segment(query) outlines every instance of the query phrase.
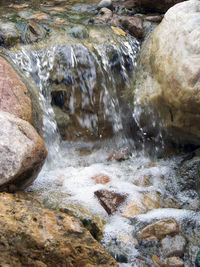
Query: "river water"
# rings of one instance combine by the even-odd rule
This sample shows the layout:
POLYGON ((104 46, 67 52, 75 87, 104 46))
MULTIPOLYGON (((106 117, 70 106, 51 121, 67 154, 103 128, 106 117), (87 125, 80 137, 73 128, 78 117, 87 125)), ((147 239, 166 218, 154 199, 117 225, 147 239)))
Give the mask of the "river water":
MULTIPOLYGON (((34 80, 38 87, 41 106, 43 111, 44 137, 49 154, 45 164, 34 184, 28 188, 27 192, 34 195, 46 205, 52 208, 59 208, 71 210, 77 216, 97 218, 104 223, 104 232, 101 243, 116 259, 121 267, 128 266, 153 266, 150 255, 160 253, 156 246, 150 249, 136 239, 138 231, 144 226, 157 219, 174 218, 179 222, 182 233, 187 239, 187 248, 183 257, 187 266, 193 266, 196 254, 199 248, 199 241, 195 238, 199 231, 199 198, 195 189, 184 189, 177 179, 177 171, 184 158, 183 154, 163 156, 157 153, 163 145, 161 141, 160 145, 151 146, 151 154, 147 152, 142 142, 145 134, 137 123, 138 119, 142 111, 137 106, 137 99, 133 100, 129 91, 133 90, 137 55, 141 45, 134 37, 117 35, 110 27, 99 28, 89 25, 89 35, 85 38, 79 38, 84 29, 77 29, 75 23, 72 35, 65 31, 55 31, 46 41, 34 44, 21 45, 11 49, 7 52, 14 62, 29 78, 34 80), (106 190, 125 196, 125 200, 114 213, 109 215, 100 203, 94 193, 99 190, 106 190), (125 154, 125 160, 121 161, 107 159, 113 152, 125 154), (105 184, 95 182, 94 177, 100 174, 109 177, 109 181, 105 184), (130 203, 134 204, 136 215, 124 214, 125 209, 130 203), (142 138, 134 140, 131 135, 135 129, 139 130, 142 138), (59 118, 63 119, 63 115, 67 122, 64 126, 59 123, 59 118), (74 32, 78 34, 77 38, 73 37, 74 32), (131 126, 134 120, 136 126, 131 126), (68 106, 63 107, 66 102, 68 106), (65 109, 66 114, 62 115, 65 109), (68 99, 65 94, 69 94, 68 99)), ((76 10, 81 9, 78 5, 76 10)))

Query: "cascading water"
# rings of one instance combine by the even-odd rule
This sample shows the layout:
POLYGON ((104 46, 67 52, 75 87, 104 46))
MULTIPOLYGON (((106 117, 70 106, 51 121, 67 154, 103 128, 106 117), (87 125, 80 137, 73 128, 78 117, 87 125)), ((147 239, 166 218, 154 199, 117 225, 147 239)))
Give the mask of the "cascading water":
POLYGON ((49 74, 53 66, 54 52, 54 47, 46 51, 42 50, 36 51, 31 50, 27 51, 28 50, 22 48, 20 52, 16 54, 12 53, 11 54, 12 59, 14 63, 18 65, 25 73, 27 77, 32 78, 36 83, 39 90, 39 94, 40 102, 43 113, 43 126, 45 143, 48 148, 48 153, 49 155, 48 160, 52 160, 55 154, 59 155, 60 136, 58 132, 57 126, 53 109, 51 105, 51 95, 49 89, 48 91, 48 86, 49 74))
MULTIPOLYGON (((39 43, 34 45, 21 45, 19 49, 10 49, 8 52, 13 61, 27 76, 35 81, 39 90, 40 101, 43 112, 44 138, 49 152, 48 159, 40 174, 32 186, 28 188, 28 192, 34 195, 46 205, 52 207, 70 211, 77 216, 93 218, 97 216, 105 224, 102 244, 116 259, 121 267, 128 266, 142 266, 142 261, 148 266, 152 266, 152 262, 149 256, 149 244, 140 243, 136 240, 137 234, 144 225, 158 219, 174 217, 179 222, 182 229, 186 228, 185 235, 188 239, 188 250, 184 257, 188 267, 194 260, 194 256, 198 250, 199 243, 189 238, 198 233, 199 225, 198 221, 199 215, 196 211, 199 207, 199 199, 194 188, 187 191, 177 178, 177 167, 183 160, 181 156, 160 159, 148 157, 144 151, 138 151, 134 149, 136 144, 130 138, 134 128, 131 124, 134 116, 138 128, 144 136, 146 131, 140 125, 140 118, 142 111, 139 104, 139 99, 135 99, 135 107, 133 113, 130 105, 132 100, 126 94, 133 90, 134 78, 134 72, 139 43, 135 38, 128 36, 118 36, 108 27, 97 29, 91 26, 89 40, 70 37, 68 33, 64 32, 53 34, 49 37, 48 42, 39 43), (101 190, 116 193, 120 196, 124 196, 125 200, 113 214, 108 214, 96 197, 94 193, 101 190), (113 152, 127 154, 127 159, 123 161, 107 160, 113 152), (96 183, 94 178, 99 175, 107 176, 107 182, 96 183), (189 250, 192 256, 188 257, 189 250)), ((156 253, 156 243, 151 250, 156 253)))

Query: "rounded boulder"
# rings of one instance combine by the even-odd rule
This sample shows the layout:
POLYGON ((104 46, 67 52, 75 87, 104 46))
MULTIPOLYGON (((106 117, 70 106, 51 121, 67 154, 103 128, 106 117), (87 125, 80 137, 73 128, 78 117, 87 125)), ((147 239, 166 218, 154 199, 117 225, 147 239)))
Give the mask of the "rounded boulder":
POLYGON ((1 124, 0 133, 0 191, 9 191, 11 192, 23 189, 29 185, 35 179, 41 168, 47 155, 47 152, 45 147, 44 142, 32 125, 24 120, 20 119, 15 116, 11 114, 6 112, 0 111, 0 126, 1 124))
POLYGON ((143 130, 148 136, 155 135, 159 135, 180 144, 200 144, 200 126, 199 122, 200 118, 200 11, 200 2, 195 0, 180 3, 169 9, 160 25, 156 29, 150 39, 145 41, 141 51, 135 88, 135 109, 137 112, 137 122, 143 130))

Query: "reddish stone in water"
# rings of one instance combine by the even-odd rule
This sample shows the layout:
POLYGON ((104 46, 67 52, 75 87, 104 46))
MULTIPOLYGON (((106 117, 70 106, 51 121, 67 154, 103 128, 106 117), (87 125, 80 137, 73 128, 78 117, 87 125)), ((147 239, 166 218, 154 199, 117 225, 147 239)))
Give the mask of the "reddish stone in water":
POLYGON ((105 190, 99 190, 93 193, 96 195, 100 202, 103 207, 109 215, 115 213, 118 209, 121 204, 126 200, 127 196, 122 194, 111 191, 105 190))
POLYGON ((122 21, 122 26, 126 29, 133 35, 137 38, 141 39, 142 37, 143 39, 143 24, 142 19, 141 19, 137 17, 125 17, 122 21))
POLYGON ((109 182, 110 182, 110 180, 109 176, 108 176, 104 174, 99 174, 92 177, 92 179, 97 184, 105 184, 109 182))

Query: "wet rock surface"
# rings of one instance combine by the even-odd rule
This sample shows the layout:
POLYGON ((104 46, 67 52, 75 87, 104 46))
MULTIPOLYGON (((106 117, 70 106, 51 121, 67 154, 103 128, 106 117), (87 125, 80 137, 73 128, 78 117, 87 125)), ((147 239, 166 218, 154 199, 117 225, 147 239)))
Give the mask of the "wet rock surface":
POLYGON ((40 26, 32 20, 30 20, 28 25, 27 28, 26 32, 26 36, 25 38, 28 43, 34 42, 38 41, 42 39, 46 36, 46 32, 45 29, 40 26))
POLYGON ((11 22, 4 23, 0 22, 0 44, 2 45, 10 46, 20 41, 20 35, 16 26, 15 23, 11 22))
POLYGON ((0 233, 1 239, 1 253, 1 265, 22 266, 76 266, 117 266, 117 264, 92 237, 87 230, 84 229, 80 222, 76 219, 63 213, 51 211, 42 207, 36 202, 27 199, 22 195, 12 195, 4 193, 0 193, 1 227, 0 233))
POLYGON ((0 56, 0 96, 1 94, 0 109, 10 113, 22 119, 27 121, 33 125, 40 135, 42 135, 42 118, 41 109, 39 104, 38 93, 35 85, 30 82, 27 78, 25 78, 23 74, 16 70, 16 66, 10 64, 6 58, 7 57, 0 56))
POLYGON ((23 120, 18 118, 13 115, 6 112, 0 111, 0 121, 1 125, 0 136, 0 190, 13 191, 22 190, 33 182, 41 168, 47 155, 47 153, 44 142, 33 127, 27 122, 23 120))
POLYGON ((159 129, 163 136, 176 143, 187 144, 199 144, 200 131, 199 130, 199 92, 199 48, 196 44, 196 40, 200 37, 198 28, 199 22, 199 4, 198 0, 193 2, 187 1, 180 3, 169 9, 161 23, 154 32, 152 37, 144 45, 144 49, 141 53, 141 71, 137 80, 135 93, 139 100, 138 108, 143 110, 140 119, 140 125, 150 138, 156 137, 156 129, 159 129), (148 120, 151 118, 146 114, 150 114, 154 117, 155 125, 149 125, 148 120), (174 29, 169 31, 166 29, 174 29), (191 26, 193 30, 191 33, 191 26))
POLYGON ((107 8, 103 7, 105 8, 101 8, 99 12, 94 21, 95 24, 106 24, 111 22, 113 15, 112 11, 107 8))
POLYGON ((176 257, 171 257, 167 259, 166 263, 166 267, 184 267, 185 265, 184 261, 180 258, 176 257))
POLYGON ((100 190, 93 193, 97 196, 101 204, 108 214, 112 214, 116 212, 121 204, 125 201, 126 197, 127 196, 123 195, 110 191, 106 190, 100 190))
POLYGON ((0 89, 1 98, 0 107, 1 110, 8 112, 14 115, 31 123, 32 123, 32 119, 31 100, 28 91, 10 64, 2 57, 0 57, 0 76, 1 74, 0 80, 1 84, 0 89))
POLYGON ((141 18, 137 17, 127 17, 123 18, 121 22, 123 27, 128 30, 131 34, 137 38, 142 39, 143 37, 143 23, 141 18))
POLYGON ((142 229, 140 237, 142 239, 150 238, 151 237, 155 237, 156 239, 160 239, 167 235, 171 235, 179 233, 179 226, 175 219, 169 219, 167 220, 161 220, 149 225, 143 229, 142 229))
POLYGON ((122 211, 122 216, 126 218, 131 218, 142 213, 142 209, 141 208, 138 204, 139 203, 135 202, 131 201, 132 202, 128 202, 128 203, 125 207, 123 213, 122 211))
POLYGON ((184 237, 180 235, 176 235, 173 237, 168 236, 163 239, 162 238, 161 244, 161 248, 162 252, 165 257, 176 256, 182 256, 184 253, 185 248, 186 244, 186 241, 184 237))

